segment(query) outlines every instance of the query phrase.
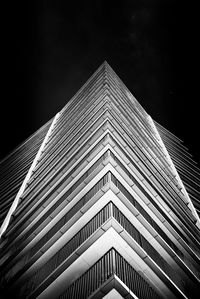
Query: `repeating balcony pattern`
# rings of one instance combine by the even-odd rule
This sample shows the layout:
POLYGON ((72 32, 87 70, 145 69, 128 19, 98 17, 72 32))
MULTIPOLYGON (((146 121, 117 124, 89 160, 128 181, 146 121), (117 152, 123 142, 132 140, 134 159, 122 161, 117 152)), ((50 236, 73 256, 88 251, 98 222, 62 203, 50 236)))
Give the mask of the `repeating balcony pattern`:
POLYGON ((180 140, 152 119, 141 106, 108 64, 104 62, 88 81, 57 115, 37 132, 24 144, 2 162, 3 187, 2 196, 2 207, 13 202, 17 198, 17 205, 8 212, 7 221, 2 224, 2 233, 0 257, 1 285, 3 295, 18 298, 102 298, 114 288, 122 297, 139 298, 196 298, 196 293, 200 285, 200 240, 199 201, 199 171, 180 140), (14 175, 9 182, 12 187, 11 193, 7 193, 6 176, 6 168, 14 175), (16 194, 24 178, 24 183, 20 190, 20 194, 16 194), (17 164, 19 159, 24 159, 24 163, 17 164))
POLYGON ((200 172, 196 162, 192 159, 192 155, 188 151, 188 149, 184 146, 182 141, 160 125, 156 123, 156 126, 160 135, 173 162, 188 193, 190 197, 199 216, 200 216, 200 172))
POLYGON ((45 135, 46 135, 52 121, 50 121, 47 123, 31 136, 23 143, 7 156, 0 163, 0 196, 1 200, 0 205, 0 226, 1 226, 7 214, 9 209, 12 204, 17 193, 32 163, 34 158, 40 147, 45 135))

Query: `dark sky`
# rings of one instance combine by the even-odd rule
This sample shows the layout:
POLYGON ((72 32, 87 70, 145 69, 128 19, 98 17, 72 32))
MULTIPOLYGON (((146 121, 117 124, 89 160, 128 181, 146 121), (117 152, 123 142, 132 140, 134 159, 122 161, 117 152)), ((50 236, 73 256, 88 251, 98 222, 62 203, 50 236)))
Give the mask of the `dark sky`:
POLYGON ((58 112, 86 81, 105 59, 109 63, 140 103, 153 118, 185 141, 196 161, 200 162, 199 129, 199 65, 199 56, 198 45, 199 39, 197 7, 191 6, 188 1, 165 0, 97 1, 52 1, 15 1, 12 5, 9 1, 2 13, 5 19, 2 39, 3 43, 2 66, 3 84, 1 102, 1 116, 2 142, 0 154, 2 158, 5 155, 58 112))

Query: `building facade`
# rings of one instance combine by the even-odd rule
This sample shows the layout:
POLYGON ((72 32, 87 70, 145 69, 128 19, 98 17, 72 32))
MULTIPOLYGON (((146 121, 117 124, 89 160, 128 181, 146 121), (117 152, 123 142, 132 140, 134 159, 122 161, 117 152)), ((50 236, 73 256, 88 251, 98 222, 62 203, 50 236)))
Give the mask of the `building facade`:
POLYGON ((1 233, 0 256, 1 292, 5 298, 88 298, 197 298, 197 293, 200 287, 200 239, 199 194, 200 172, 187 150, 179 139, 152 119, 141 106, 108 64, 104 62, 94 74, 58 114, 1 162, 1 233))

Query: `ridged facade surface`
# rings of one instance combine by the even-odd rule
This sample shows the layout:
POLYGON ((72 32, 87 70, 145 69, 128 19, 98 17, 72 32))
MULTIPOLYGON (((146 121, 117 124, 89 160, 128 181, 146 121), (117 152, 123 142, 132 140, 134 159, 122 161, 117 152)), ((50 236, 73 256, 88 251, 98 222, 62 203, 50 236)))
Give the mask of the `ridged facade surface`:
POLYGON ((200 287, 200 249, 199 190, 200 172, 187 150, 179 139, 152 119, 141 106, 108 64, 104 62, 88 81, 57 115, 37 133, 28 146, 24 144, 2 162, 1 179, 2 188, 0 207, 6 211, 0 214, 6 218, 1 227, 0 261, 1 292, 5 298, 60 298, 150 298, 196 298, 200 287))
POLYGON ((51 120, 47 123, 31 136, 0 162, 0 222, 0 226, 1 226, 9 210, 24 179, 33 161, 50 126, 51 122, 51 120))

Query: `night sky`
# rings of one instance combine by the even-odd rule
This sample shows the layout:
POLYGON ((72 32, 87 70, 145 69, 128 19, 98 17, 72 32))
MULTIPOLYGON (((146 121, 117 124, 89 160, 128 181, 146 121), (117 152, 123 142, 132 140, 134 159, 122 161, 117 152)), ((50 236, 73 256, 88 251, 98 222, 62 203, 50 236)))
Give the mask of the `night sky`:
POLYGON ((189 148, 196 161, 200 162, 199 129, 199 70, 199 35, 197 14, 199 10, 187 1, 166 0, 98 1, 52 1, 16 1, 12 3, 8 2, 2 13, 4 17, 2 44, 3 54, 1 54, 2 64, 1 72, 3 85, 1 93, 1 147, 0 154, 2 158, 57 113, 88 79, 104 60, 108 62, 140 103, 153 118, 179 137, 185 141, 185 145, 189 148))

